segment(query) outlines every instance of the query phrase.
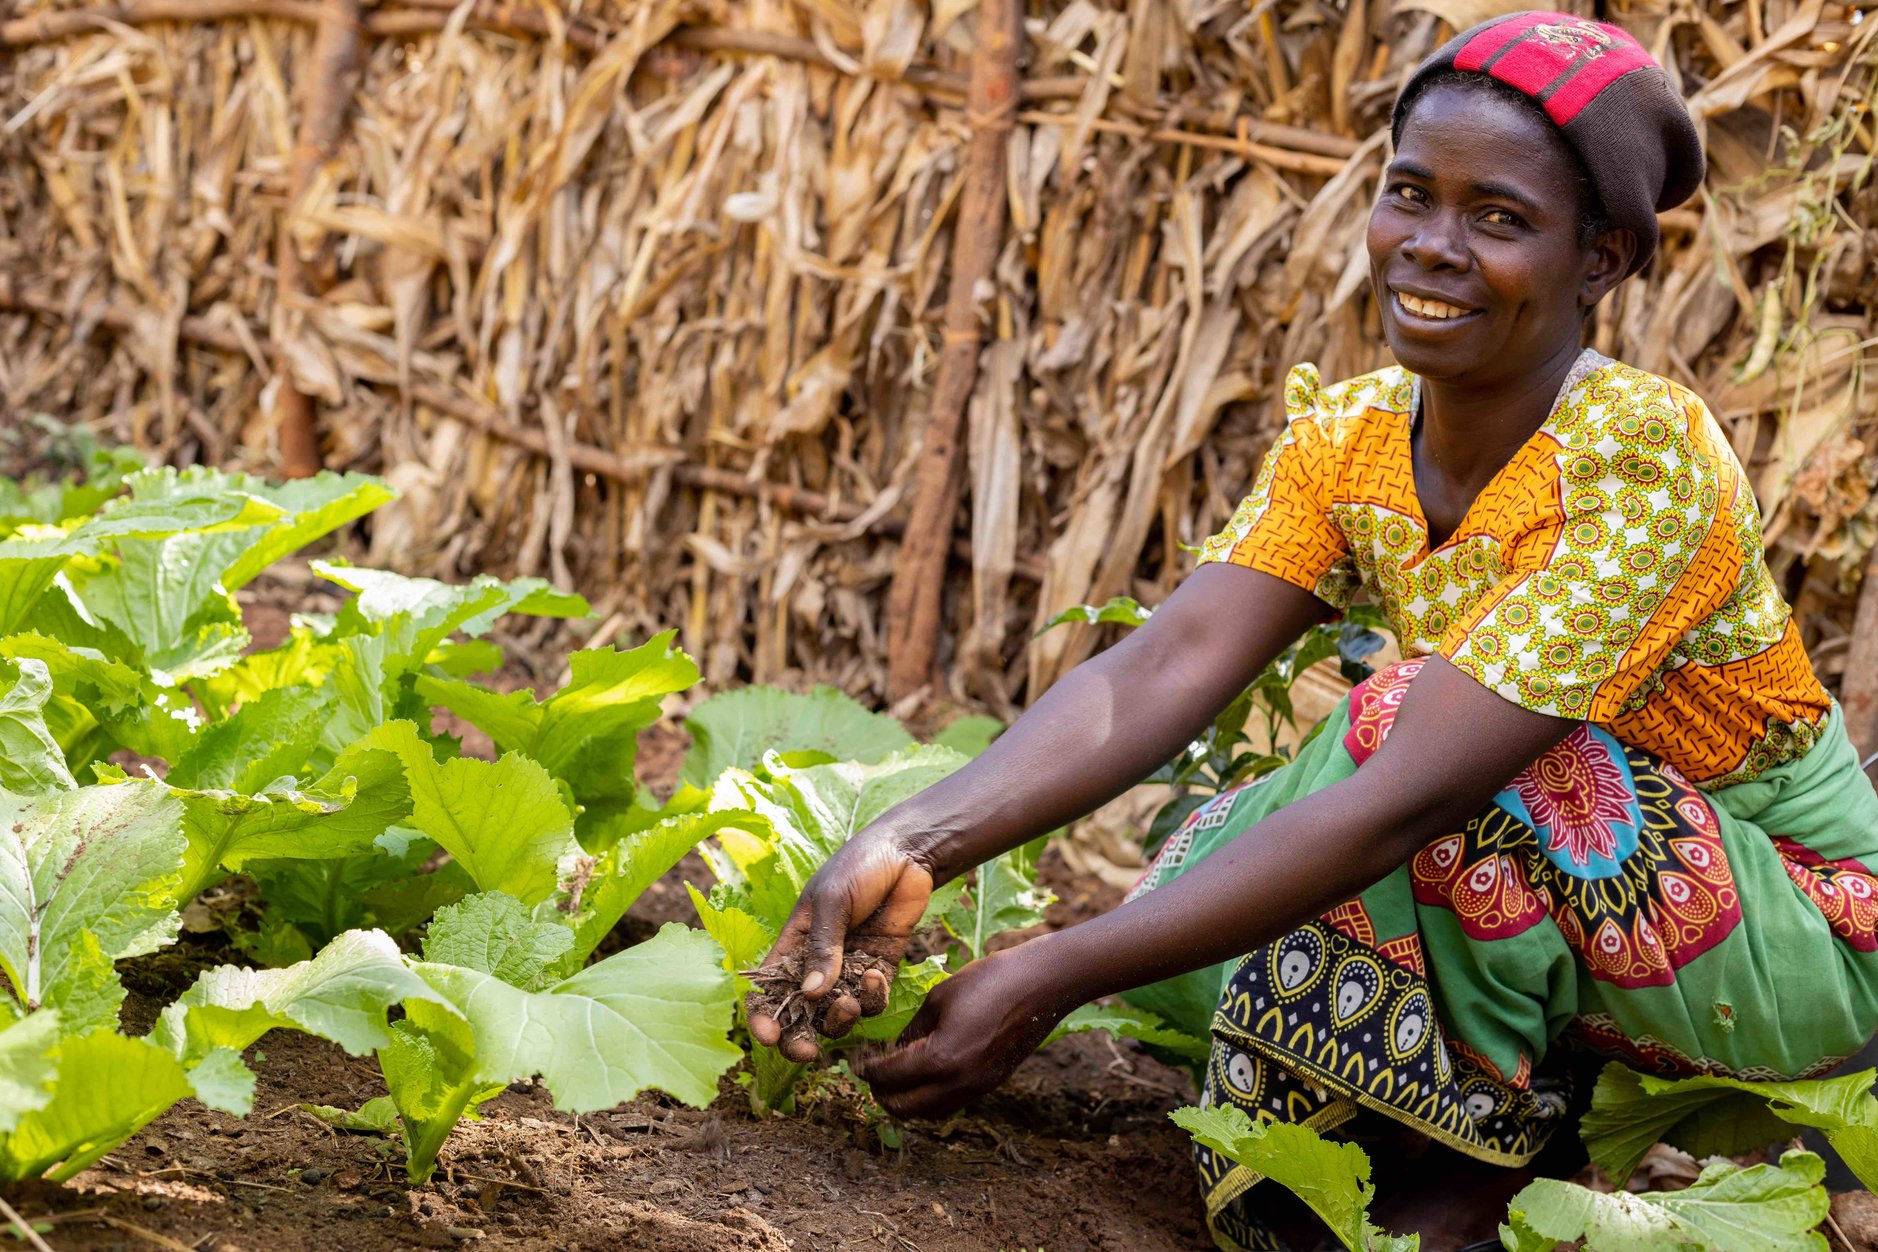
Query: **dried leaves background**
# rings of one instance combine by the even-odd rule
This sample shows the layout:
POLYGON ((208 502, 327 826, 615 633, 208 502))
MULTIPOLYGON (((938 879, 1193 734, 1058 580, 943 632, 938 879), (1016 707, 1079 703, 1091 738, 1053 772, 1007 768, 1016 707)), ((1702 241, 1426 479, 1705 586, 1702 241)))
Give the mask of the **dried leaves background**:
MULTIPOLYGON (((297 206, 286 195, 317 0, 144 0, 97 11, 59 0, 21 0, 0 24, 0 398, 0 405, 95 423, 162 456, 269 470, 278 454, 267 401, 290 380, 320 400, 327 465, 381 471, 405 493, 372 529, 373 560, 457 575, 483 569, 546 574, 590 593, 616 628, 640 635, 676 623, 713 680, 830 681, 868 698, 885 689, 880 612, 931 384, 968 119, 962 104, 976 0, 560 0, 510 4, 407 0, 367 5, 346 141, 297 206), (290 231, 319 296, 284 310, 272 267, 279 230, 290 231)), ((969 417, 969 472, 946 608, 947 675, 954 692, 1008 711, 1088 653, 1092 631, 1029 635, 1055 609, 1123 592, 1158 601, 1243 491, 1279 420, 1276 391, 1289 364, 1312 359, 1333 379, 1384 363, 1360 239, 1385 153, 1387 107, 1412 65, 1454 28, 1514 7, 1499 0, 1031 0, 1022 109, 1009 149, 1010 232, 984 306, 989 339, 969 417)), ((1680 0, 1601 7, 1673 68, 1704 129, 1712 166, 1702 195, 1666 217, 1664 253, 1598 313, 1596 347, 1695 386, 1726 425, 1760 495, 1772 557, 1828 677, 1844 666, 1858 574, 1878 532, 1878 422, 1864 370, 1878 348, 1878 194, 1872 191, 1878 16, 1818 0, 1680 0)))

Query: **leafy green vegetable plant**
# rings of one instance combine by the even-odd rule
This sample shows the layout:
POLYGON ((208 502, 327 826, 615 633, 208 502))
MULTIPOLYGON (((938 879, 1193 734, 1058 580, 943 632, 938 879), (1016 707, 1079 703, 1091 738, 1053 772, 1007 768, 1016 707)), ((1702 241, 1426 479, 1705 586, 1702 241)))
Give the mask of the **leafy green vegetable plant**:
POLYGON ((1502 1243, 1512 1252, 1550 1252, 1560 1244, 1580 1239, 1590 1252, 1695 1252, 1826 1252, 1829 1244, 1817 1228, 1830 1212, 1830 1198, 1822 1185, 1824 1161, 1812 1152, 1791 1149, 1778 1162, 1745 1168, 1723 1161, 1711 1162, 1690 1187, 1677 1191, 1634 1194, 1624 1191, 1601 1193, 1561 1180, 1541 1179, 1525 1187, 1510 1203, 1507 1222, 1501 1227, 1502 1243))
MULTIPOLYGON (((1827 1242, 1816 1229, 1829 1213, 1830 1199, 1822 1185, 1825 1164, 1815 1153, 1791 1149, 1777 1163, 1744 1167, 1725 1161, 1711 1161, 1688 1189, 1658 1193, 1600 1192, 1563 1180, 1539 1179, 1513 1197, 1499 1235, 1508 1252, 1545 1252, 1578 1240, 1590 1252, 1826 1252, 1827 1242)), ((1374 1198, 1369 1157, 1355 1144, 1329 1142, 1307 1127, 1290 1123, 1255 1123, 1236 1107, 1179 1108, 1170 1116, 1198 1142, 1296 1194, 1350 1252, 1409 1252, 1419 1246, 1418 1235, 1394 1236, 1376 1227, 1367 1211, 1374 1198)))
POLYGON ((1350 1252, 1411 1252, 1421 1246, 1417 1235, 1394 1236, 1371 1223, 1368 1210, 1375 1193, 1368 1155, 1356 1144, 1328 1142, 1308 1127, 1292 1123, 1254 1122, 1241 1109, 1227 1105, 1206 1108, 1188 1107, 1175 1110, 1170 1118, 1201 1144, 1294 1193, 1350 1252))
POLYGON ((1666 1079, 1640 1074, 1614 1062, 1602 1071, 1580 1130, 1592 1159, 1613 1182, 1627 1181, 1651 1146, 1662 1141, 1700 1158, 1742 1154, 1794 1135, 1796 1126, 1817 1128, 1867 1190, 1878 1186, 1878 1099, 1872 1094, 1877 1071, 1868 1070, 1832 1079, 1753 1082, 1718 1076, 1666 1079))
POLYGON ((239 1055, 270 1029, 298 1029, 379 1058, 399 1126, 413 1179, 428 1177, 452 1125, 512 1079, 539 1074, 560 1106, 583 1111, 616 1103, 651 1085, 701 1105, 740 1052, 727 1039, 735 985, 709 935, 677 926, 590 966, 587 961, 636 896, 702 838, 740 815, 704 812, 699 794, 664 810, 642 801, 631 780, 636 736, 698 672, 665 634, 637 649, 576 652, 567 685, 547 698, 485 691, 466 678, 500 663, 500 651, 480 638, 502 614, 583 615, 587 603, 534 579, 475 578, 462 586, 317 560, 313 571, 349 594, 337 614, 298 616, 278 647, 253 652, 232 593, 275 561, 391 498, 376 479, 328 475, 283 486, 206 470, 125 472, 90 497, 33 483, 0 498, 0 819, 0 967, 11 993, 0 1010, 0 1177, 71 1177, 184 1096, 245 1113, 255 1082, 239 1055), (236 938, 279 968, 217 967, 164 1010, 147 1038, 118 1033, 124 991, 112 963, 173 941, 183 904, 230 872, 252 875, 267 905, 261 929, 236 938), (503 752, 494 762, 462 758, 458 741, 432 727, 433 706, 486 729, 503 752), (102 760, 122 748, 146 758, 138 774, 102 760), (399 949, 398 934, 425 928, 421 959, 399 949))

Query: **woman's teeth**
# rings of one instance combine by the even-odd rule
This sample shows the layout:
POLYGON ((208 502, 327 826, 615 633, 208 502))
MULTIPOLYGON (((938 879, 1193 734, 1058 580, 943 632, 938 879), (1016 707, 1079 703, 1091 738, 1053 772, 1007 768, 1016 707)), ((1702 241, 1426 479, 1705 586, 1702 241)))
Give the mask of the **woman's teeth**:
POLYGON ((1445 320, 1463 316, 1473 311, 1436 300, 1426 300, 1398 290, 1396 297, 1402 306, 1409 312, 1417 316, 1434 320, 1445 320))

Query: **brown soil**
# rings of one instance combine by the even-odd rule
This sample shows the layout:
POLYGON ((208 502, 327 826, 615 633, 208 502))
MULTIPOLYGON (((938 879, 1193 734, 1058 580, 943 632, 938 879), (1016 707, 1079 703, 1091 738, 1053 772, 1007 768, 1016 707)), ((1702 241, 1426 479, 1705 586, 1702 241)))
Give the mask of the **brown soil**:
MULTIPOLYGON (((50 1244, 59 1249, 182 1247, 220 1252, 317 1248, 324 1252, 462 1245, 661 1250, 916 1249, 927 1251, 1115 1248, 1158 1252, 1208 1247, 1183 1135, 1165 1117, 1193 1094, 1185 1077, 1102 1035, 1062 1040, 1022 1066, 1009 1085, 948 1122, 908 1125, 898 1151, 884 1149, 857 1096, 839 1079, 807 1088, 796 1116, 756 1118, 742 1089, 727 1078, 710 1110, 678 1108, 656 1095, 582 1119, 554 1112, 545 1091, 520 1083, 484 1107, 484 1119, 458 1126, 431 1186, 404 1185, 396 1140, 336 1132, 296 1110, 301 1102, 356 1106, 383 1091, 374 1063, 305 1036, 275 1032, 249 1052, 260 1079, 253 1116, 243 1121, 186 1101, 64 1189, 35 1184, 15 1189, 10 1201, 28 1219, 53 1218, 50 1244)), ((212 938, 189 937, 163 954, 125 966, 133 992, 125 1024, 138 1031, 202 969, 231 955, 212 938)))

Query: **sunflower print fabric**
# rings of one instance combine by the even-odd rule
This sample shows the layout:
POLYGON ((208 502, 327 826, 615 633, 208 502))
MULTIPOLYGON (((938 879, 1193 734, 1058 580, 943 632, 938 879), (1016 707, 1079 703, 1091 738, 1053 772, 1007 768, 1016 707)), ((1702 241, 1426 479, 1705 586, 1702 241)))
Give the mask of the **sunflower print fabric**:
POLYGON ((1382 608, 1406 656, 1439 655, 1513 703, 1547 714, 1590 722, 1619 741, 1664 760, 1706 790, 1745 781, 1806 754, 1831 707, 1764 561, 1757 508, 1735 456, 1706 407, 1689 390, 1587 350, 1574 367, 1548 419, 1476 498, 1454 535, 1434 549, 1414 487, 1410 439, 1418 403, 1416 378, 1397 366, 1324 388, 1311 365, 1295 367, 1286 384, 1287 427, 1233 518, 1203 547, 1202 560, 1244 564, 1306 588, 1340 612, 1361 588, 1382 608))

